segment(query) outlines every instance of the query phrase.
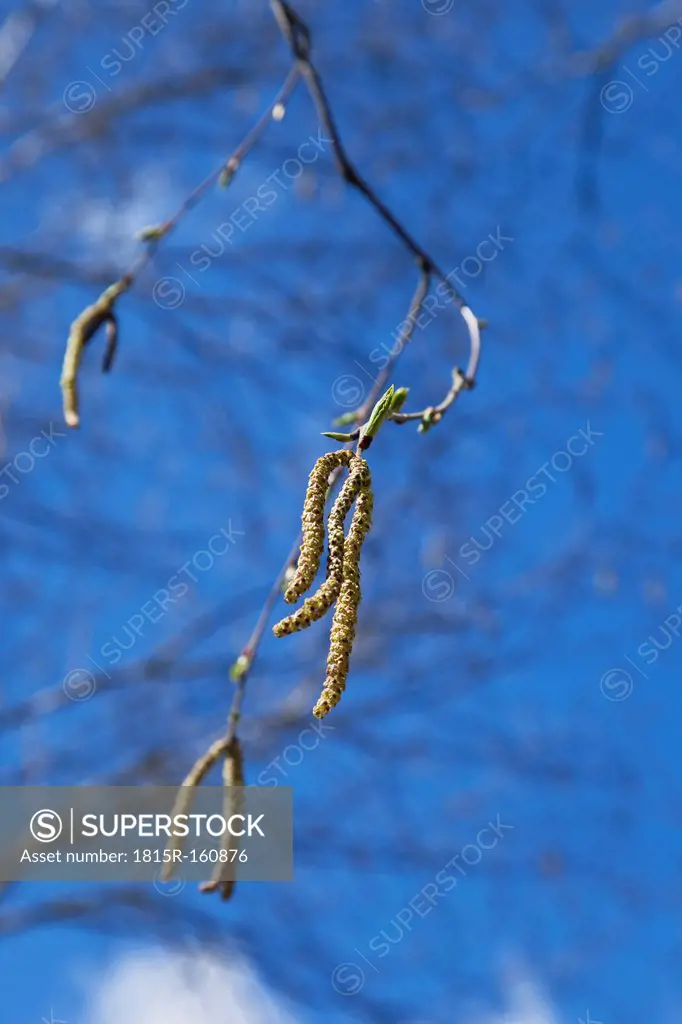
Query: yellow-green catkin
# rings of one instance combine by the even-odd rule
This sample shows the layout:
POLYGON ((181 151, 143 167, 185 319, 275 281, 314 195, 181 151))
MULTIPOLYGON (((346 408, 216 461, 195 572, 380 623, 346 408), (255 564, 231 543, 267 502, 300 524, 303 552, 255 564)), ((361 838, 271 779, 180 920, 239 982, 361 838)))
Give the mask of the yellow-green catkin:
POLYGON ((84 348, 101 326, 106 323, 108 328, 107 352, 105 356, 104 366, 105 372, 110 368, 116 345, 117 330, 115 317, 113 313, 114 305, 119 296, 129 288, 132 280, 129 274, 103 292, 95 303, 86 308, 72 323, 67 343, 60 382, 63 395, 63 405, 65 422, 70 427, 79 427, 80 420, 77 379, 84 348))
POLYGON ((317 574, 324 547, 324 517, 329 475, 336 468, 343 465, 348 465, 355 456, 351 450, 342 449, 323 456, 317 461, 310 474, 302 515, 302 539, 300 552, 295 573, 283 597, 287 603, 295 603, 302 594, 310 588, 317 574))
POLYGON ((342 587, 336 604, 331 629, 326 678, 322 692, 313 710, 314 717, 323 718, 338 704, 345 689, 349 668, 350 656, 355 636, 358 608, 361 598, 359 561, 362 544, 371 526, 373 503, 373 496, 370 483, 358 495, 350 530, 345 540, 342 587))
POLYGON ((328 522, 328 547, 327 578, 314 595, 307 598, 302 606, 296 612, 277 623, 273 628, 274 636, 281 637, 306 628, 319 619, 329 610, 338 596, 342 586, 345 538, 344 533, 344 522, 359 492, 371 485, 371 478, 368 466, 364 459, 354 456, 349 462, 350 472, 330 512, 328 522))

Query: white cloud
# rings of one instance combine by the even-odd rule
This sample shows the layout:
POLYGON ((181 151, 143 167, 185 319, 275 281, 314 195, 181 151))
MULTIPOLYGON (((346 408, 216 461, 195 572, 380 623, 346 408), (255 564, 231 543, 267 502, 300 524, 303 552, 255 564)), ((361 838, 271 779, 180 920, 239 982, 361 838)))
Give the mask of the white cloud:
POLYGON ((506 992, 507 1009, 500 1015, 487 1016, 480 1024, 560 1024, 559 1019, 556 1015, 549 1001, 540 987, 533 981, 523 977, 517 977, 512 980, 506 992))
MULTIPOLYGON (((231 1024, 305 1024, 308 1017, 303 1008, 295 1006, 270 992, 248 962, 240 956, 220 957, 204 952, 185 954, 159 949, 144 948, 126 954, 114 962, 96 982, 84 1024, 231 1024)), ((505 1009, 499 1013, 467 1014, 458 1020, 475 1021, 479 1024, 562 1024, 541 986, 519 970, 507 974, 504 990, 505 1009)), ((436 1024, 427 1017, 404 1024, 436 1024)), ((594 1021, 602 1019, 593 1014, 594 1021)))
POLYGON ((192 955, 145 949, 127 955, 115 962, 99 981, 93 994, 86 1020, 88 1024, 213 1024, 220 1021, 232 1024, 302 1024, 303 1016, 296 1016, 268 991, 246 961, 236 956, 226 960, 203 953, 192 955))
POLYGON ((108 198, 83 197, 77 204, 77 215, 73 221, 90 249, 105 254, 111 260, 122 263, 128 262, 142 250, 136 234, 143 228, 161 223, 179 204, 174 187, 169 181, 165 171, 148 165, 144 170, 133 173, 128 196, 114 202, 108 198))

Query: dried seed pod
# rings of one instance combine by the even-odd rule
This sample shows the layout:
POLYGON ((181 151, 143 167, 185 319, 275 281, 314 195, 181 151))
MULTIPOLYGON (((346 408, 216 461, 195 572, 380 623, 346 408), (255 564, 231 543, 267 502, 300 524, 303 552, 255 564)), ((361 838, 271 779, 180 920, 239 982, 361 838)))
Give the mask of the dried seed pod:
MULTIPOLYGON (((223 766, 223 817, 227 821, 235 814, 242 814, 244 807, 244 790, 245 782, 243 753, 238 739, 235 735, 226 751, 223 766)), ((233 873, 228 866, 234 862, 229 860, 230 844, 233 838, 227 828, 221 839, 220 849, 227 851, 225 861, 217 861, 210 881, 198 886, 201 892, 219 891, 223 900, 229 900, 233 894, 236 883, 234 879, 225 876, 233 873)))
POLYGON ((350 509, 360 490, 369 486, 371 482, 368 464, 362 459, 354 455, 349 464, 350 473, 341 490, 329 514, 328 527, 328 541, 329 547, 327 567, 327 578, 314 595, 307 598, 301 608, 275 625, 272 630, 276 637, 281 637, 306 628, 319 619, 327 612, 339 595, 343 577, 344 547, 344 523, 350 509))
POLYGON ((310 474, 302 515, 302 543, 295 573, 283 597, 287 603, 294 603, 312 584, 317 574, 324 547, 324 513, 330 473, 339 466, 348 465, 355 456, 353 451, 342 449, 323 456, 317 460, 310 474))
POLYGON ((350 530, 345 542, 344 549, 343 582, 336 605, 331 629, 326 678, 322 692, 313 710, 315 717, 323 719, 339 701, 346 685, 351 653, 355 635, 358 608, 361 598, 359 561, 362 544, 371 526, 373 498, 370 484, 359 492, 350 530))

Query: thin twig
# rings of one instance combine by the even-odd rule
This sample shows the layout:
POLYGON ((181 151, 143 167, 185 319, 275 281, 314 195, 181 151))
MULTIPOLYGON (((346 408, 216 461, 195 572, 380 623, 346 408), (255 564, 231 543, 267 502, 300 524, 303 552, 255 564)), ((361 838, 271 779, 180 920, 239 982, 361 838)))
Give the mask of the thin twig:
POLYGON ((348 157, 328 101, 321 78, 310 57, 311 48, 309 31, 301 19, 285 0, 271 0, 271 6, 298 63, 321 122, 331 139, 334 155, 340 175, 353 187, 362 193, 379 215, 414 256, 422 272, 436 277, 444 286, 459 309, 467 325, 470 338, 470 357, 465 376, 472 381, 475 377, 480 357, 480 333, 479 324, 465 300, 432 258, 412 237, 402 224, 368 184, 348 157))
POLYGON ((117 327, 113 309, 118 298, 130 289, 142 272, 153 259, 162 240, 174 230, 185 215, 198 204, 209 189, 219 180, 224 186, 228 185, 272 118, 276 109, 285 107, 300 77, 300 69, 294 64, 275 97, 229 158, 204 179, 188 196, 173 216, 160 225, 146 229, 140 235, 147 245, 123 276, 103 292, 96 302, 86 308, 72 323, 67 343, 61 378, 65 423, 72 428, 80 425, 77 379, 84 348, 106 321, 110 328, 103 366, 104 373, 110 369, 117 341, 117 327))
POLYGON ((461 391, 473 389, 475 382, 464 374, 456 367, 452 372, 452 384, 443 400, 436 406, 430 406, 418 412, 406 413, 392 413, 391 418, 394 423, 401 424, 417 420, 421 420, 419 431, 425 432, 440 421, 445 413, 457 399, 461 391))
POLYGON ((410 309, 406 318, 407 327, 402 330, 395 347, 392 351, 386 365, 380 372, 376 379, 370 394, 358 413, 361 422, 367 418, 377 396, 384 388, 400 355, 413 336, 415 326, 425 299, 429 293, 431 282, 431 271, 423 270, 414 295, 410 304, 410 309))
MULTIPOLYGON (((379 396, 401 353, 412 337, 415 323, 435 277, 442 283, 457 306, 467 326, 470 342, 467 371, 453 370, 453 384, 440 404, 415 413, 393 413, 390 418, 399 424, 420 418, 422 430, 439 421, 463 389, 473 387, 480 359, 480 324, 468 305, 428 253, 415 241, 403 225, 361 176, 346 153, 318 72, 311 60, 311 37, 307 26, 285 0, 271 0, 271 7, 291 51, 294 63, 277 97, 227 162, 197 187, 173 218, 147 233, 148 248, 122 280, 126 291, 141 270, 151 259, 159 243, 219 177, 227 185, 260 135, 276 107, 286 102, 300 76, 304 79, 321 121, 332 141, 334 157, 341 177, 360 192, 413 256, 421 274, 396 350, 379 375, 364 404, 352 416, 357 429, 353 437, 361 445, 360 427, 379 396)), ((223 781, 226 805, 232 800, 231 790, 238 776, 243 780, 241 753, 237 732, 247 685, 262 637, 291 565, 295 563, 301 540, 300 535, 273 583, 249 640, 230 671, 235 687, 224 735, 213 743, 195 763, 179 789, 173 809, 173 815, 187 812, 197 788, 221 757, 225 757, 223 781)), ((224 879, 218 866, 212 880, 200 886, 203 892, 219 891, 228 899, 234 889, 234 883, 224 879)), ((330 474, 327 500, 333 491, 342 471, 338 469, 330 474)), ((112 300, 108 304, 103 319, 91 329, 89 337, 106 320, 112 320, 112 300)), ((79 359, 72 359, 72 404, 75 408, 75 374, 79 359)), ((172 863, 164 868, 164 878, 172 872, 172 863)), ((115 342, 115 321, 111 331, 115 342)), ((169 849, 177 848, 171 839, 169 849)))
MULTIPOLYGON (((271 6, 296 63, 295 67, 303 77, 317 109, 318 115, 332 142, 337 167, 344 180, 362 193, 379 215, 415 258, 421 274, 396 349, 378 376, 363 405, 356 411, 353 420, 357 427, 355 437, 382 390, 400 355, 412 337, 415 325, 434 277, 442 282, 464 318, 469 333, 470 349, 466 372, 454 369, 452 386, 439 406, 413 413, 395 413, 390 417, 397 423, 420 419, 424 425, 430 416, 436 423, 454 402, 461 390, 473 386, 480 359, 480 323, 470 308, 432 258, 413 238, 362 177, 347 156, 319 75, 310 58, 311 42, 309 30, 290 5, 282 0, 271 0, 271 6)), ((183 785, 194 779, 197 786, 208 770, 235 741, 247 683, 255 662, 257 651, 272 610, 281 593, 283 583, 290 568, 295 563, 301 539, 299 535, 271 588, 249 641, 233 666, 232 675, 236 685, 223 738, 212 745, 198 761, 183 785)), ((338 468, 330 475, 327 501, 332 493, 342 471, 338 468)), ((201 887, 204 892, 220 890, 222 884, 215 878, 201 887)))

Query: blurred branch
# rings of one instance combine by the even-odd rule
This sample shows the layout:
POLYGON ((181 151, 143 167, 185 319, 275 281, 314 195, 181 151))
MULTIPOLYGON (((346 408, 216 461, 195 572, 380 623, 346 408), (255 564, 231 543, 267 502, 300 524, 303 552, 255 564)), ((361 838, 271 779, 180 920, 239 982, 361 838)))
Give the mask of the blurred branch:
POLYGON ((570 59, 571 66, 579 75, 590 75, 604 71, 617 61, 623 53, 639 40, 647 38, 670 27, 682 17, 682 0, 662 0, 644 13, 624 18, 608 39, 592 49, 576 53, 570 59))
POLYGON ((3 84, 23 54, 31 40, 41 20, 46 17, 49 10, 47 5, 36 0, 31 0, 26 5, 24 10, 17 10, 8 14, 0 29, 0 85, 3 84))
MULTIPOLYGON (((129 113, 137 113, 145 107, 186 99, 192 96, 202 96, 221 86, 237 86, 243 81, 233 70, 220 66, 203 68, 183 74, 176 74, 151 82, 136 84, 112 97, 86 113, 62 113, 62 104, 48 108, 47 123, 21 134, 0 161, 0 184, 6 184, 19 171, 34 166, 49 154, 88 138, 101 137, 116 119, 129 113)), ((24 126, 30 115, 23 111, 15 127, 16 132, 24 126)))

